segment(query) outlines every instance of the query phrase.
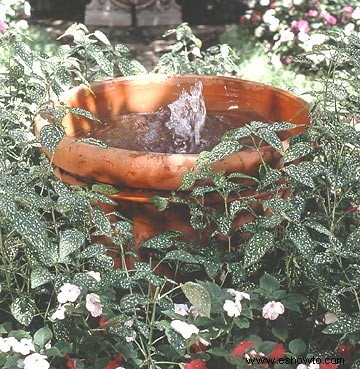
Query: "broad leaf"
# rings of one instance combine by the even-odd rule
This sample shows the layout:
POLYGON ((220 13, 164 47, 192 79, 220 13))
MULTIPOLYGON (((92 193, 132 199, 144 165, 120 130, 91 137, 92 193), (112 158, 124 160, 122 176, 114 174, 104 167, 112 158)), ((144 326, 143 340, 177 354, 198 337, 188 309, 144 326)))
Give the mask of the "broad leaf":
POLYGON ((195 308, 199 313, 207 317, 210 317, 211 304, 211 300, 209 292, 205 288, 199 284, 194 282, 187 282, 181 286, 182 290, 189 301, 195 308))
POLYGON ((273 247, 274 241, 274 234, 267 231, 263 231, 260 233, 255 233, 250 240, 246 245, 245 249, 244 262, 244 267, 249 267, 254 264, 258 262, 265 254, 269 250, 273 247))

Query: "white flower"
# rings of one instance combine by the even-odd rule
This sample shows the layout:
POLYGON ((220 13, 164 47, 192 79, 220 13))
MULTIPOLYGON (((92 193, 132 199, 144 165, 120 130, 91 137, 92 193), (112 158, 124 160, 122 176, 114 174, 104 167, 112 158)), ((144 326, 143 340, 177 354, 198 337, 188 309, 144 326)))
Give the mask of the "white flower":
POLYGON ((0 351, 5 353, 10 351, 11 347, 10 343, 9 343, 7 338, 4 338, 0 337, 0 351))
POLYGON ((279 315, 284 313, 285 309, 283 304, 281 302, 269 301, 262 309, 262 314, 265 319, 268 319, 273 320, 277 319, 279 315))
POLYGON ((66 308, 65 305, 59 305, 57 309, 51 316, 51 320, 61 320, 65 319, 66 308))
POLYGON ((354 30, 355 28, 355 24, 351 23, 349 23, 345 25, 344 30, 345 35, 350 36, 354 30))
POLYGON ((174 330, 182 335, 184 339, 189 339, 192 335, 193 334, 197 334, 199 333, 199 329, 194 325, 193 324, 189 324, 180 320, 174 320, 171 322, 171 326, 174 330))
POLYGON ((262 6, 266 6, 270 5, 270 0, 260 0, 260 5, 262 6))
POLYGON ((33 339, 23 338, 18 341, 15 339, 11 345, 14 352, 20 353, 20 354, 24 355, 28 355, 31 351, 34 352, 35 350, 34 344, 33 344, 32 340, 33 339))
POLYGON ((240 301, 225 300, 224 304, 223 305, 223 309, 228 313, 226 314, 230 317, 236 317, 240 316, 242 308, 241 305, 240 301))
POLYGON ((298 369, 308 369, 308 367, 304 364, 300 364, 295 368, 298 369))
POLYGON ((331 324, 336 322, 337 320, 338 322, 338 317, 334 314, 330 312, 327 312, 324 317, 324 321, 326 325, 331 324))
POLYGON ((245 298, 246 299, 250 300, 250 295, 247 293, 238 291, 234 289, 228 289, 227 292, 229 292, 231 295, 235 297, 235 300, 240 301, 245 298))
POLYGON ((128 337, 125 337, 125 341, 128 343, 135 341, 135 337, 130 336, 126 336, 128 337))
POLYGON ((91 293, 86 295, 86 308, 90 313, 93 317, 97 317, 101 315, 102 313, 102 305, 100 302, 100 296, 94 293, 91 293))
POLYGON ((100 272, 90 271, 89 270, 86 274, 90 275, 92 277, 98 282, 100 282, 101 279, 100 272))
POLYGON ((39 354, 40 353, 34 353, 32 354, 27 356, 24 360, 24 369, 47 369, 51 366, 47 360, 47 356, 39 354))
POLYGON ((351 15, 353 19, 357 20, 360 19, 360 7, 356 7, 352 13, 352 15, 351 15))
POLYGON ((51 340, 47 342, 44 346, 45 349, 48 350, 52 347, 51 340))
POLYGON ((293 4, 297 6, 302 4, 304 0, 293 0, 293 4))
POLYGON ((60 293, 57 295, 57 299, 59 303, 74 302, 75 302, 81 293, 81 291, 79 287, 75 285, 69 283, 65 283, 60 289, 60 293))
POLYGON ((317 363, 311 362, 308 367, 310 369, 319 369, 320 367, 321 366, 317 363))
POLYGON ((261 37, 265 30, 265 28, 261 25, 257 27, 256 27, 254 31, 255 36, 259 38, 261 37))
POLYGON ((134 322, 132 322, 134 321, 130 319, 124 322, 124 326, 129 327, 129 328, 132 327, 134 322))
POLYGON ((187 304, 176 304, 175 302, 174 307, 174 312, 180 315, 184 316, 188 315, 189 308, 187 304))
POLYGON ((263 15, 263 20, 265 23, 269 23, 269 24, 273 22, 275 17, 276 12, 275 9, 268 9, 263 15))

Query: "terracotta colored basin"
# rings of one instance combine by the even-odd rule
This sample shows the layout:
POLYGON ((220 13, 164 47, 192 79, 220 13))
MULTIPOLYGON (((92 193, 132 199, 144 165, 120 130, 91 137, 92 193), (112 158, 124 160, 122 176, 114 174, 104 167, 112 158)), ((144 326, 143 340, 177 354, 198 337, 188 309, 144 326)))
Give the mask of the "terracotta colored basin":
MULTIPOLYGON (((304 130, 309 123, 308 112, 308 104, 303 100, 285 91, 258 83, 227 77, 185 75, 178 76, 146 75, 142 76, 119 78, 92 84, 93 93, 85 87, 74 88, 64 95, 63 101, 72 107, 78 107, 89 110, 93 114, 103 120, 110 122, 118 116, 125 113, 137 113, 154 112, 174 101, 185 87, 187 91, 196 81, 201 80, 203 85, 203 95, 208 113, 221 111, 242 114, 255 112, 269 122, 286 121, 299 125, 294 129, 282 133, 281 139, 285 148, 290 137, 304 130)), ((114 148, 106 149, 83 142, 79 142, 78 138, 99 127, 99 123, 80 116, 67 114, 62 123, 65 128, 66 134, 57 148, 53 158, 53 164, 62 170, 90 182, 100 182, 114 185, 120 188, 150 190, 173 190, 179 187, 184 174, 193 168, 198 154, 175 154, 137 151, 114 148)), ((257 174, 261 159, 256 151, 246 150, 232 155, 214 164, 214 170, 238 171, 253 175, 257 174)), ((261 148, 262 159, 273 166, 281 166, 281 155, 268 145, 261 148)), ((34 122, 37 136, 43 126, 51 123, 39 117, 34 122)), ((53 155, 44 149, 49 158, 53 155)))

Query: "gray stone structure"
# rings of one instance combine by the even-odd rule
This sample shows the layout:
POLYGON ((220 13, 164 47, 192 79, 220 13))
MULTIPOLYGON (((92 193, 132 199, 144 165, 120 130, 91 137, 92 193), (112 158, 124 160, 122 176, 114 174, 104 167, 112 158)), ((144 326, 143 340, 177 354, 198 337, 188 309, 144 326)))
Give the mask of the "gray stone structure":
POLYGON ((145 26, 168 25, 181 23, 181 7, 173 0, 93 0, 87 5, 85 15, 85 25, 106 26, 145 26))

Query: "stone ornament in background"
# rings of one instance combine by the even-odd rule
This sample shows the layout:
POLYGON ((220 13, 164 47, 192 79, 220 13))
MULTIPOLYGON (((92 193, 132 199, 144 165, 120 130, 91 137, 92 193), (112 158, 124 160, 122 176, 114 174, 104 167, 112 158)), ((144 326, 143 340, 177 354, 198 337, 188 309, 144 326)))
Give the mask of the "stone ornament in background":
POLYGON ((93 0, 87 5, 85 13, 85 25, 108 26, 151 26, 177 24, 181 23, 181 7, 173 0, 93 0))

